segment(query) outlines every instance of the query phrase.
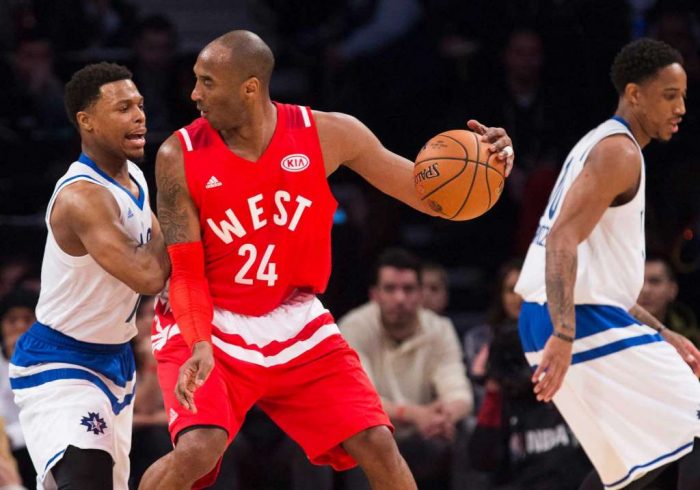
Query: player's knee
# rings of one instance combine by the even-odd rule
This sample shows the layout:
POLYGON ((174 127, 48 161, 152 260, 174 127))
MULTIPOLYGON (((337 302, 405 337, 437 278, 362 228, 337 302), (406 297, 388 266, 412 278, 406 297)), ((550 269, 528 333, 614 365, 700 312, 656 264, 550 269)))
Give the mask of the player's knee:
POLYGON ((376 426, 365 430, 354 436, 343 445, 361 466, 366 459, 374 462, 378 462, 386 466, 394 465, 399 457, 398 448, 391 432, 386 426, 376 426))
POLYGON ((226 432, 222 429, 216 428, 198 428, 180 433, 174 450, 177 467, 186 467, 189 472, 200 477, 207 474, 214 468, 226 449, 228 436, 226 432))
POLYGON ((113 461, 111 455, 105 451, 94 449, 83 449, 72 446, 68 446, 61 459, 53 468, 52 473, 58 489, 77 490, 89 488, 97 490, 112 490, 113 486, 112 474, 113 468, 113 461))

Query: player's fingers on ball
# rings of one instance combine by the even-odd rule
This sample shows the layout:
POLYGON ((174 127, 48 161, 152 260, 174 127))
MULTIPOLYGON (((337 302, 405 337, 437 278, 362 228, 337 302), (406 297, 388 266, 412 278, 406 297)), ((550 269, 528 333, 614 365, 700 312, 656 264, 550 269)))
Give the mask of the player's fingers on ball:
POLYGON ((512 146, 508 145, 502 147, 498 153, 497 157, 501 160, 507 163, 514 156, 514 152, 512 146))
POLYGON ((479 134, 479 135, 483 135, 486 131, 487 130, 486 126, 485 126, 476 120, 472 120, 467 121, 467 126, 473 131, 479 134))
POLYGON ((512 156, 506 160, 505 175, 507 177, 509 176, 512 170, 514 162, 514 157, 512 156))
POLYGON ((501 128, 497 127, 491 127, 486 129, 486 132, 482 135, 482 140, 488 142, 492 144, 492 151, 497 152, 501 149, 509 144, 510 140, 505 134, 505 130, 501 128))

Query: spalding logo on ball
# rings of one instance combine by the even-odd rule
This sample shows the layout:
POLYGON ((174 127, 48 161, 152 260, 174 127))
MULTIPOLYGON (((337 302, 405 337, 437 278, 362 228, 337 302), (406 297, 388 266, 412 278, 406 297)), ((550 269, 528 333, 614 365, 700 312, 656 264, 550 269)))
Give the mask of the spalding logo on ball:
POLYGON ((419 198, 427 203, 429 207, 446 219, 461 221, 472 219, 481 215, 492 208, 502 194, 505 177, 505 162, 498 159, 496 154, 488 151, 489 144, 481 141, 479 135, 467 130, 451 130, 439 134, 429 140, 423 147, 416 158, 414 169, 414 185, 419 198))

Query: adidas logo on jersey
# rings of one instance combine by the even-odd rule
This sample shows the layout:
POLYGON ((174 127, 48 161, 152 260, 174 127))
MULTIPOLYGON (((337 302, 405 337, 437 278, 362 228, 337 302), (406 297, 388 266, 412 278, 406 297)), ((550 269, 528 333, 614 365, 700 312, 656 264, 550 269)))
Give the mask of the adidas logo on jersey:
POLYGON ((172 425, 178 417, 178 413, 173 409, 171 408, 169 412, 169 425, 172 425))
POLYGON ((205 186, 206 189, 209 189, 217 187, 222 186, 222 184, 216 177, 212 175, 208 181, 205 186))
POLYGON ((127 219, 133 218, 134 214, 131 208, 128 208, 127 219))

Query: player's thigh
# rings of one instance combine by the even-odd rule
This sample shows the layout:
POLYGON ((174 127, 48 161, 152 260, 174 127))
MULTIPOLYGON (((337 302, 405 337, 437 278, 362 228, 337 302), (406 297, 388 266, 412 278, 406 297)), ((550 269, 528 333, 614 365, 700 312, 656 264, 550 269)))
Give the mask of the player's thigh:
MULTIPOLYGON (((22 392, 22 404, 20 412, 20 421, 27 446, 40 479, 44 478, 53 467, 60 462, 69 446, 102 451, 110 455, 111 460, 116 460, 121 451, 128 455, 128 446, 121 448, 118 442, 120 436, 118 432, 125 429, 117 422, 119 414, 125 408, 105 393, 105 388, 83 380, 65 379, 57 382, 47 383, 22 392)), ((130 425, 126 430, 130 433, 130 425)))
POLYGON ((275 368, 273 387, 258 404, 289 436, 302 446, 309 458, 316 464, 331 464, 337 469, 346 469, 356 464, 340 444, 370 427, 384 425, 391 427, 390 421, 383 409, 379 396, 361 365, 357 354, 342 341, 339 347, 312 361, 296 366, 275 368))

